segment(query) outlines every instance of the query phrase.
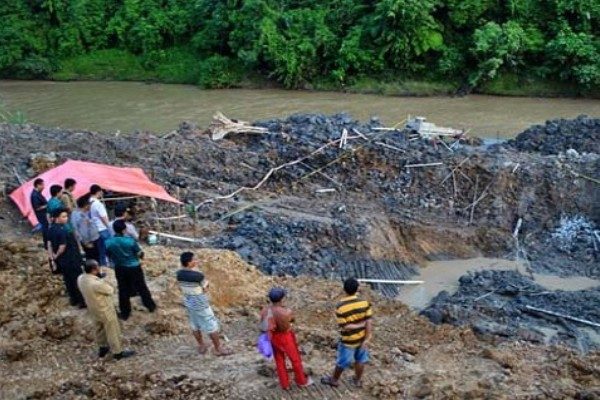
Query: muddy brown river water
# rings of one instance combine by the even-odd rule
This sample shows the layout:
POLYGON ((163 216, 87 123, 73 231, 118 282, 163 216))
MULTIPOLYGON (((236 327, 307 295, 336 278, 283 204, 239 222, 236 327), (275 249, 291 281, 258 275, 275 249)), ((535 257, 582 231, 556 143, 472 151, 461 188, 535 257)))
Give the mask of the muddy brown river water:
MULTIPOLYGON (((431 262, 425 267, 420 269, 419 274, 411 279, 423 281, 423 284, 417 285, 404 286, 397 298, 412 308, 418 310, 424 309, 438 293, 445 290, 452 294, 458 289, 460 277, 470 272, 486 270, 516 270, 525 275, 529 275, 523 263, 504 259, 486 258, 478 258, 431 262)), ((600 286, 600 280, 580 276, 566 277, 561 277, 553 275, 533 274, 533 281, 549 290, 556 290, 571 291, 584 290, 600 286)))
POLYGON ((475 95, 457 98, 443 97, 394 97, 326 92, 292 91, 270 89, 266 90, 203 90, 191 85, 150 84, 135 82, 61 82, 39 81, 0 81, 0 99, 9 109, 24 111, 29 121, 49 126, 114 132, 118 130, 125 133, 140 130, 163 132, 173 130, 182 120, 190 120, 206 127, 215 111, 220 111, 229 117, 247 120, 280 117, 299 112, 337 113, 345 110, 361 120, 378 115, 385 124, 392 125, 403 120, 409 115, 421 115, 440 125, 468 129, 474 135, 493 138, 504 138, 513 136, 532 124, 541 123, 548 119, 562 117, 571 118, 581 114, 600 117, 600 100, 578 99, 517 98, 475 95))

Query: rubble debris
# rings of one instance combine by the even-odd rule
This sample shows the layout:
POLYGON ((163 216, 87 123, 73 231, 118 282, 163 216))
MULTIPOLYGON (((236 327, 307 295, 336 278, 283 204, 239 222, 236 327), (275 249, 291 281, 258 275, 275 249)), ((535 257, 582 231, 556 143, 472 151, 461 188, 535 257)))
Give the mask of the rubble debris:
POLYGON ((451 137, 457 139, 464 135, 464 131, 462 130, 452 128, 442 127, 435 125, 434 123, 426 122, 426 118, 421 116, 417 116, 412 118, 409 116, 406 124, 406 128, 417 132, 422 138, 427 139, 432 139, 446 136, 451 137))
POLYGON ((208 131, 211 135, 211 139, 216 141, 224 138, 227 134, 234 133, 265 133, 268 131, 264 128, 253 126, 247 122, 235 120, 232 120, 224 116, 221 112, 217 112, 213 117, 213 120, 209 126, 208 131))
MULTIPOLYGON (((151 177, 187 203, 185 212, 163 204, 144 217, 142 202, 138 214, 146 227, 154 231, 191 239, 194 246, 212 246, 237 250, 243 258, 268 273, 338 277, 345 271, 354 271, 353 261, 366 261, 364 278, 378 278, 380 260, 400 271, 385 279, 410 279, 410 270, 429 258, 456 257, 479 253, 496 257, 514 253, 512 233, 517 219, 523 219, 519 242, 526 251, 535 270, 560 269, 561 250, 546 246, 547 227, 556 223, 562 215, 580 214, 593 219, 598 214, 598 186, 584 179, 574 179, 573 172, 591 177, 600 175, 600 154, 581 154, 575 159, 520 153, 509 146, 485 149, 459 144, 451 151, 423 139, 412 140, 410 130, 377 130, 382 127, 377 119, 360 122, 343 113, 330 116, 318 114, 298 114, 286 118, 258 121, 253 124, 268 131, 259 135, 231 135, 218 142, 197 133, 196 126, 184 124, 166 137, 144 132, 129 136, 115 136, 30 125, 0 125, 0 147, 7 149, 0 158, 10 171, 13 167, 23 176, 29 178, 27 161, 30 153, 41 148, 54 152, 59 161, 75 158, 117 165, 142 165, 151 177), (449 228, 462 235, 459 241, 431 244, 449 228), (372 248, 394 248, 389 254, 371 257, 372 248), (411 239, 414 229, 426 230, 422 243, 411 239), (326 196, 315 192, 333 184, 337 190, 326 196), (369 217, 382 216, 388 228, 383 229, 369 217), (348 132, 344 148, 338 148, 344 132, 348 132), (410 168, 415 165, 435 165, 435 168, 410 168), (463 230, 467 222, 473 229, 463 230), (385 247, 376 241, 386 240, 385 247), (258 190, 239 190, 254 187, 258 190)), ((17 183, 12 173, 5 174, 1 170, 0 179, 8 187, 17 183)), ((589 273, 592 267, 589 261, 581 272, 589 273)), ((180 240, 163 236, 163 242, 180 240)))
POLYGON ((545 125, 535 125, 522 132, 514 139, 508 141, 508 145, 514 147, 520 151, 534 152, 538 152, 544 155, 555 154, 566 151, 568 156, 576 158, 582 153, 600 153, 600 119, 589 117, 585 115, 581 115, 576 118, 571 120, 565 119, 558 119, 546 121, 545 125))
POLYGON ((534 316, 527 307, 568 315, 600 324, 600 287, 587 290, 571 291, 549 291, 516 271, 482 271, 462 276, 459 280, 459 289, 452 295, 445 291, 441 292, 421 314, 427 317, 434 323, 447 323, 455 325, 472 324, 476 333, 483 335, 493 335, 506 338, 526 340, 530 341, 566 344, 585 351, 599 348, 600 344, 593 341, 586 332, 570 324, 561 326, 561 319, 552 321, 534 316), (544 328, 559 329, 556 334, 548 338, 544 332, 544 328))

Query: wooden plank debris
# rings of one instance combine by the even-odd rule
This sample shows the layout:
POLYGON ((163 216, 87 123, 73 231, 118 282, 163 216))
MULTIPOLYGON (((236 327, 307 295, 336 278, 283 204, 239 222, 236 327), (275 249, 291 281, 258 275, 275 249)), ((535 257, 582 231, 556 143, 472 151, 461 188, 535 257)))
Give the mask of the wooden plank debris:
POLYGON ((231 133, 236 133, 257 134, 268 133, 268 128, 252 126, 248 122, 235 120, 232 120, 228 118, 220 112, 216 112, 213 117, 213 120, 207 129, 211 135, 211 139, 214 141, 222 139, 227 135, 231 133))

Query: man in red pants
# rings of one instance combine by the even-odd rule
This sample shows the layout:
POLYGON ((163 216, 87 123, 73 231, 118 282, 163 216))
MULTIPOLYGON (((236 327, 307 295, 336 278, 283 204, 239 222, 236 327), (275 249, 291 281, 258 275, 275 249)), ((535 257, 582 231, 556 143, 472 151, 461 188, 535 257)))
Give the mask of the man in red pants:
POLYGON ((294 373, 295 381, 298 386, 302 388, 313 384, 312 379, 305 374, 295 335, 290 325, 294 321, 293 312, 282 304, 286 294, 285 290, 281 288, 274 288, 269 291, 268 297, 272 304, 261 311, 261 320, 270 319, 267 323, 270 338, 273 350, 276 367, 281 387, 285 390, 290 390, 290 383, 286 367, 286 356, 290 359, 294 373))

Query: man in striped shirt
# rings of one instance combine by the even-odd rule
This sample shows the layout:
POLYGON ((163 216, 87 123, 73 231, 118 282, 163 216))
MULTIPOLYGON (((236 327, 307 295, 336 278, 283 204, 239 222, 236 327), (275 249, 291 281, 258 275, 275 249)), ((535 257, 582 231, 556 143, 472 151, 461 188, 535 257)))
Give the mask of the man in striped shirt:
POLYGON ((177 271, 176 275, 184 300, 184 304, 187 310, 190 324, 193 334, 198 344, 198 350, 200 354, 206 354, 208 349, 203 339, 203 333, 209 336, 213 344, 217 356, 227 356, 232 354, 231 350, 223 347, 220 342, 219 333, 219 323, 210 305, 206 292, 209 286, 208 282, 205 278, 204 274, 196 269, 198 262, 195 258, 193 253, 189 252, 185 252, 180 255, 181 269, 177 271))
POLYGON ((324 384, 336 387, 339 385, 339 380, 344 370, 348 368, 354 364, 355 375, 352 382, 358 387, 362 387, 362 377, 364 370, 364 365, 368 362, 369 356, 367 347, 372 337, 372 309, 370 303, 366 300, 359 298, 357 294, 359 286, 359 282, 354 278, 345 279, 344 286, 344 290, 347 296, 341 299, 336 308, 336 320, 341 332, 341 338, 338 344, 337 353, 336 366, 332 376, 326 376, 320 381, 324 384))

